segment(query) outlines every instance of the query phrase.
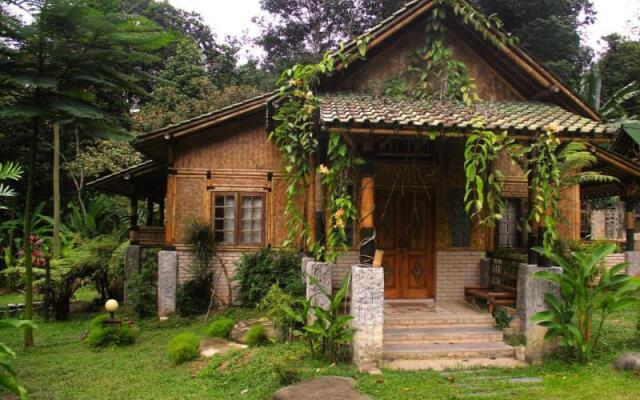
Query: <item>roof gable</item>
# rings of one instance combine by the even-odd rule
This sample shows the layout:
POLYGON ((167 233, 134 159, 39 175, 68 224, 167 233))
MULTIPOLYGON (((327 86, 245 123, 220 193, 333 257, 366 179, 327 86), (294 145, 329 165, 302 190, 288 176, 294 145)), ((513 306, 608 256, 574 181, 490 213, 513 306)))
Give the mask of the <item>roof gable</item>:
MULTIPOLYGON (((347 43, 342 50, 350 61, 348 64, 338 63, 333 74, 323 79, 320 85, 321 91, 329 92, 344 89, 341 85, 374 59, 401 37, 424 23, 427 13, 432 11, 434 7, 441 5, 447 7, 449 29, 473 51, 491 66, 503 81, 513 88, 523 100, 548 102, 557 105, 570 112, 595 121, 601 121, 600 116, 582 99, 518 45, 507 43, 498 46, 496 42, 502 43, 504 33, 492 27, 482 26, 476 28, 466 22, 464 13, 454 11, 447 0, 411 0, 391 16, 361 35, 370 38, 367 48, 367 59, 358 59, 357 38, 347 43)), ((227 121, 254 113, 268 110, 267 104, 277 97, 277 90, 253 99, 167 127, 146 134, 138 139, 135 145, 139 150, 155 159, 164 160, 166 156, 167 141, 198 133, 227 121)), ((455 0, 459 3, 469 7, 463 0, 455 0)))

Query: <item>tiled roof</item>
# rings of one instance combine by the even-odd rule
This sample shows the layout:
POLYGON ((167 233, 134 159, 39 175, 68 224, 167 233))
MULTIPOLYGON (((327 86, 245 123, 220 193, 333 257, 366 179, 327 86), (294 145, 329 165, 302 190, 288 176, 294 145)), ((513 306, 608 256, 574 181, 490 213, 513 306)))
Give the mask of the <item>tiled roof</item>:
POLYGON ((383 125, 395 128, 450 129, 465 129, 471 127, 475 119, 481 116, 487 129, 532 132, 541 130, 552 124, 558 126, 561 133, 572 135, 612 135, 616 130, 606 125, 570 112, 556 105, 536 102, 485 102, 472 106, 450 101, 426 100, 405 100, 391 97, 341 93, 321 95, 320 118, 324 125, 383 125))

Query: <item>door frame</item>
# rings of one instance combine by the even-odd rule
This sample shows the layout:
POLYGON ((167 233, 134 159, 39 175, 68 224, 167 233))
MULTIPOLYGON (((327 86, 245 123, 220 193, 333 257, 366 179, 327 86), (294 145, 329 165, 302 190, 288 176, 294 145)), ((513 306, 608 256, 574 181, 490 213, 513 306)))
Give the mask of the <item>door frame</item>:
MULTIPOLYGON (((408 267, 402 266, 398 274, 399 278, 399 287, 397 291, 397 295, 390 296, 385 288, 384 295, 385 300, 389 299, 406 300, 435 299, 437 287, 437 232, 437 214, 436 212, 438 205, 437 189, 433 186, 422 186, 410 185, 403 188, 407 193, 411 193, 415 191, 428 191, 431 198, 431 211, 430 209, 431 225, 427 229, 431 228, 431 253, 428 257, 431 263, 431 284, 427 286, 428 295, 425 297, 408 297, 403 293, 405 290, 403 283, 409 277, 402 276, 405 269, 408 270, 408 267)), ((387 195, 392 193, 393 187, 388 185, 378 185, 375 189, 375 199, 381 198, 377 194, 381 192, 387 195)), ((403 263, 408 262, 408 258, 405 254, 403 263)))

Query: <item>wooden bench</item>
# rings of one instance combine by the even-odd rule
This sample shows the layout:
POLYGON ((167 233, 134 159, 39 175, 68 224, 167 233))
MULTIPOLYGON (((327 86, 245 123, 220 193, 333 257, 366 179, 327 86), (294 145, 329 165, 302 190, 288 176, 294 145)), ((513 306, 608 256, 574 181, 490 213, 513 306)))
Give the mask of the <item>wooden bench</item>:
POLYGON ((486 301, 488 312, 492 314, 495 306, 496 305, 515 306, 517 297, 517 283, 518 265, 521 261, 514 258, 500 258, 496 257, 491 259, 491 263, 489 273, 489 287, 477 287, 465 286, 464 291, 466 301, 470 301, 478 299, 486 301))

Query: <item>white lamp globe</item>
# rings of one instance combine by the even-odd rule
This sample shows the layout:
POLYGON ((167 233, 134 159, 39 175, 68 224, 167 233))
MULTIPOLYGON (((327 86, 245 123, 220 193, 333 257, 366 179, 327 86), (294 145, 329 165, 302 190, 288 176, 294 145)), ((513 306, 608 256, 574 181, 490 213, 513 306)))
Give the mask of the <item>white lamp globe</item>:
POLYGON ((105 304, 105 309, 107 312, 114 313, 118 310, 119 306, 118 302, 114 299, 109 299, 105 304))

